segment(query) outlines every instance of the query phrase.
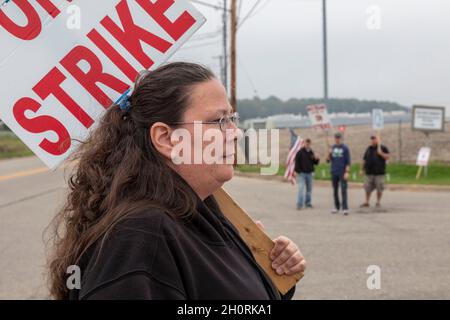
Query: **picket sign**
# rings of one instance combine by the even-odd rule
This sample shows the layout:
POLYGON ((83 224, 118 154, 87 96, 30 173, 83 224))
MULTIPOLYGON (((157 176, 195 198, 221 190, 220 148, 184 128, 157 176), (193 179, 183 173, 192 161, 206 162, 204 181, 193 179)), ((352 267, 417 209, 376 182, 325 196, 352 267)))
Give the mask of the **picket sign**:
POLYGON ((61 0, 39 0, 33 1, 13 0, 0 7, 0 39, 1 43, 0 60, 0 117, 33 152, 50 168, 56 168, 76 148, 78 140, 83 142, 101 116, 124 92, 132 86, 139 72, 144 69, 154 69, 163 63, 202 26, 206 19, 186 0, 104 0, 100 1, 84 0, 71 1, 61 0), (66 10, 69 5, 76 5, 79 9, 81 20, 80 29, 68 29, 67 24, 68 17, 66 10))
POLYGON ((330 149, 330 145, 328 135, 329 137, 329 130, 332 129, 332 123, 329 116, 326 104, 317 104, 315 105, 308 105, 306 108, 309 118, 312 127, 316 128, 320 128, 325 131, 325 140, 328 151, 330 149))
POLYGON ((261 230, 253 220, 230 196, 224 189, 220 189, 214 193, 214 197, 218 203, 220 208, 223 213, 238 230, 242 238, 251 250, 257 262, 270 278, 277 288, 282 294, 285 294, 305 275, 301 272, 290 276, 284 275, 281 276, 276 273, 271 266, 271 262, 269 255, 274 246, 274 242, 261 230))
POLYGON ((316 105, 310 105, 306 107, 307 112, 312 126, 315 127, 319 127, 324 130, 327 130, 332 128, 332 124, 327 111, 327 106, 324 104, 320 104, 316 105))

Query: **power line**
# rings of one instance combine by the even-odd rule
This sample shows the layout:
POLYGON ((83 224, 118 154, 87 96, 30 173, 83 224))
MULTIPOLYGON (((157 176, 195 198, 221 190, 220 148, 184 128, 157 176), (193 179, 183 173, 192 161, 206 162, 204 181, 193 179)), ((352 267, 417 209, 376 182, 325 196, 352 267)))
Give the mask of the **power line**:
POLYGON ((238 21, 239 23, 241 11, 243 2, 243 0, 240 0, 239 2, 238 9, 237 18, 238 16, 238 21))
POLYGON ((200 44, 185 47, 181 47, 180 50, 184 50, 188 49, 199 48, 214 45, 219 44, 221 42, 220 39, 219 40, 215 40, 211 42, 208 42, 200 44))
POLYGON ((271 0, 265 0, 267 1, 263 3, 257 11, 255 11, 255 13, 251 16, 255 16, 256 15, 264 9, 271 0))
POLYGON ((257 0, 253 6, 242 20, 239 24, 238 27, 238 28, 242 26, 245 22, 251 15, 255 10, 261 2, 261 0, 257 0))
POLYGON ((249 73, 245 67, 242 62, 242 59, 238 57, 238 62, 242 69, 244 73, 251 85, 255 95, 258 96, 259 94, 259 93, 249 73))
POLYGON ((221 35, 222 31, 222 27, 221 27, 215 31, 203 33, 196 35, 195 35, 191 38, 190 42, 195 41, 203 40, 208 39, 215 38, 221 35))
POLYGON ((193 0, 189 0, 192 2, 205 6, 216 9, 217 10, 223 10, 223 7, 221 6, 208 3, 204 2, 205 1, 193 0))

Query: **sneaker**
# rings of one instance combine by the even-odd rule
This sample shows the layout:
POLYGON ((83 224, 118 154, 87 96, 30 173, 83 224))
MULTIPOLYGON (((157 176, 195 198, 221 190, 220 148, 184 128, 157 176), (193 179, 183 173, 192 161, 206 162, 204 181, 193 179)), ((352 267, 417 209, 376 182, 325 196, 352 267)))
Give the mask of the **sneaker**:
POLYGON ((360 205, 360 208, 369 208, 370 207, 369 203, 364 203, 360 205))
POLYGON ((297 206, 296 209, 296 210, 300 210, 298 211, 302 210, 302 207, 301 206, 297 206))
POLYGON ((349 214, 348 210, 343 210, 343 215, 346 216, 349 214))
POLYGON ((337 214, 338 212, 338 210, 336 209, 334 209, 332 210, 331 211, 332 214, 337 214))
POLYGON ((311 209, 315 208, 311 205, 307 205, 306 208, 311 209))

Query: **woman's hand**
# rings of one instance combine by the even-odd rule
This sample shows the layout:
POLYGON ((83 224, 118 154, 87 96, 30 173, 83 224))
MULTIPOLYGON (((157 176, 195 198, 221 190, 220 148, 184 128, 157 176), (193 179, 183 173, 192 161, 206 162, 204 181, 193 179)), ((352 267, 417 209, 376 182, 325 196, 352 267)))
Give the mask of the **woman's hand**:
POLYGON ((299 272, 304 272, 306 267, 306 261, 303 256, 296 244, 291 240, 283 236, 281 236, 275 239, 274 238, 275 245, 270 254, 270 258, 272 261, 272 267, 278 275, 292 275, 299 272))
MULTIPOLYGON (((290 275, 300 272, 304 272, 306 268, 306 261, 297 246, 293 241, 286 237, 281 236, 273 240, 275 244, 269 256, 272 261, 272 267, 277 274, 281 275, 285 274, 290 275)), ((265 227, 261 221, 257 220, 255 223, 260 229, 264 231, 265 227)))

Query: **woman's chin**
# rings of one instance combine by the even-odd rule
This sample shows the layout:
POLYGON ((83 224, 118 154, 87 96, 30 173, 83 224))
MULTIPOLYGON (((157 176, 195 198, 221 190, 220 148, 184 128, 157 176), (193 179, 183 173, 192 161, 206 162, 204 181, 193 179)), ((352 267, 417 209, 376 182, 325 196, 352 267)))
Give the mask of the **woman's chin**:
POLYGON ((217 167, 217 169, 216 173, 219 179, 224 183, 232 179, 234 175, 234 168, 233 164, 222 164, 217 167))

